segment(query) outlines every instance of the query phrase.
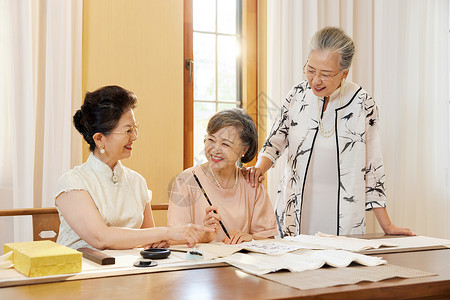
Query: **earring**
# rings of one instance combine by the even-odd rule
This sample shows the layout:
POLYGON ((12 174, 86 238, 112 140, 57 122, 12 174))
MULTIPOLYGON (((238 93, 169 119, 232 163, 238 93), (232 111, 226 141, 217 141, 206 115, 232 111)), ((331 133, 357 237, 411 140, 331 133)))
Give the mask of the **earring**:
POLYGON ((105 153, 105 149, 103 148, 106 146, 103 145, 101 146, 100 147, 100 153, 103 154, 105 153))

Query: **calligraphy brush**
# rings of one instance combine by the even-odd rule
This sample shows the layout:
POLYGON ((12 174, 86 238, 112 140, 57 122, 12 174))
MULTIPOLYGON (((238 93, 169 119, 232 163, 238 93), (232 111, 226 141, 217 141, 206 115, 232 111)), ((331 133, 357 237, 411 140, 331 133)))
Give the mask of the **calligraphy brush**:
MULTIPOLYGON (((192 171, 194 178, 196 181, 207 201, 210 206, 212 206, 212 204, 206 193, 201 184, 199 180, 194 171, 192 171)), ((219 220, 219 223, 227 237, 230 239, 231 239, 226 229, 221 220, 219 220)))

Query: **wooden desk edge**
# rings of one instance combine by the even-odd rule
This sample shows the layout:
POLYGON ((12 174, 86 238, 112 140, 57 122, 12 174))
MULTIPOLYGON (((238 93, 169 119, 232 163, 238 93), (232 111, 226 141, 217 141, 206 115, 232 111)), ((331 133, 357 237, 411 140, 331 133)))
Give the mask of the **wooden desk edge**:
POLYGON ((12 287, 26 285, 31 285, 47 283, 52 283, 65 282, 75 280, 81 280, 121 276, 132 275, 142 275, 150 273, 177 271, 194 269, 205 268, 224 267, 231 266, 225 263, 212 262, 207 264, 184 266, 172 266, 156 268, 133 268, 125 270, 119 270, 105 274, 104 272, 93 274, 90 271, 71 274, 63 274, 51 276, 39 277, 29 277, 21 279, 9 280, 11 281, 6 280, 0 281, 0 288, 12 287))

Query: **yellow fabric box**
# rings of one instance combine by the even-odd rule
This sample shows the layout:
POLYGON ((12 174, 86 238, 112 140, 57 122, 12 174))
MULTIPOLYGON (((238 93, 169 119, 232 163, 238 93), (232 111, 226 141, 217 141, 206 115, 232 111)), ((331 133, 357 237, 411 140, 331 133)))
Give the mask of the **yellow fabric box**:
POLYGON ((45 276, 52 275, 74 273, 81 272, 82 266, 82 253, 73 249, 61 245, 51 241, 35 241, 33 242, 9 243, 3 245, 3 253, 13 252, 11 259, 14 264, 14 268, 25 275, 31 277, 45 276))

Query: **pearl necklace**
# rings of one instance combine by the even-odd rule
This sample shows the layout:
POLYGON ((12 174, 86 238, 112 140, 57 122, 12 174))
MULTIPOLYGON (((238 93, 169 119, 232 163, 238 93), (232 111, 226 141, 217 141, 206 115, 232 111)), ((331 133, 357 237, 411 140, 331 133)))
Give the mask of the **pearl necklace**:
MULTIPOLYGON (((320 103, 319 105, 320 99, 321 98, 317 97, 317 104, 318 118, 319 128, 319 132, 323 137, 328 138, 332 136, 334 134, 335 130, 335 125, 329 130, 324 130, 323 125, 321 114, 320 103)), ((339 107, 341 107, 343 102, 344 86, 344 81, 342 81, 339 96, 339 107)), ((324 106, 325 104, 325 97, 324 99, 324 106)))
MULTIPOLYGON (((212 167, 211 169, 210 167, 211 173, 215 181, 219 188, 223 190, 224 189, 219 182, 216 177, 213 170, 212 171, 212 167)), ((235 167, 236 171, 235 178, 235 180, 234 185, 229 189, 233 189, 237 184, 238 180, 238 168, 235 167)))

